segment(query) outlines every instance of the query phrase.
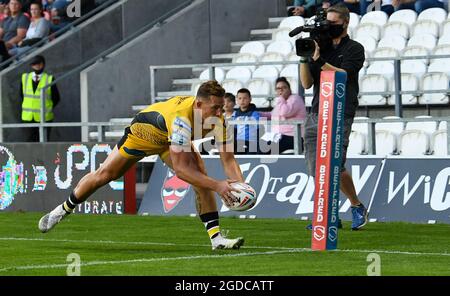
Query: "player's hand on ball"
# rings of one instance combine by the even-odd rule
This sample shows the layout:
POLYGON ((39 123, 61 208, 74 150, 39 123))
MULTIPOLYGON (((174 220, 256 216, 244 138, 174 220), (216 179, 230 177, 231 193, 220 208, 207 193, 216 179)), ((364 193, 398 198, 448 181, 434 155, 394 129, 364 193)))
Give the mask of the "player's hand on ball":
POLYGON ((233 191, 237 192, 241 192, 237 189, 233 188, 230 184, 236 182, 236 180, 224 180, 218 182, 217 187, 215 191, 220 195, 226 205, 228 206, 232 205, 234 198, 235 198, 231 192, 233 191))

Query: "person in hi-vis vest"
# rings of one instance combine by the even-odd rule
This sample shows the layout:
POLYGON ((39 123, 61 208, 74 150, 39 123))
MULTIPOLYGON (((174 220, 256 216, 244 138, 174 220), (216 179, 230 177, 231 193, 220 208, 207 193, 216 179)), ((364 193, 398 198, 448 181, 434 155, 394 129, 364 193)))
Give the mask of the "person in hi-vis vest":
MULTIPOLYGON (((40 55, 36 55, 32 60, 30 64, 33 71, 28 73, 23 73, 21 77, 21 85, 20 90, 22 101, 22 107, 21 120, 25 123, 36 123, 41 121, 41 90, 55 80, 54 76, 44 72, 45 64, 45 58, 40 55)), ((54 119, 54 115, 53 110, 60 100, 60 97, 58 89, 56 85, 53 85, 45 91, 45 122, 52 122, 54 119)), ((39 141, 39 128, 30 128, 27 140, 31 142, 35 142, 39 141)), ((50 137, 50 128, 47 126, 46 131, 47 136, 45 140, 47 141, 50 137)))

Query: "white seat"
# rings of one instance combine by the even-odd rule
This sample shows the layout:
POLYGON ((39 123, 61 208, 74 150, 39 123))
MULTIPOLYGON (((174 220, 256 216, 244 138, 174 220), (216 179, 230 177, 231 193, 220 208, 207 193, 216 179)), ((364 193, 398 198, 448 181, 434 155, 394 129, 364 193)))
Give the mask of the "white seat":
MULTIPOLYGON (((404 122, 377 122, 375 125, 375 130, 378 131, 387 131, 392 133, 397 136, 401 134, 402 131, 403 133, 404 127, 404 122)), ((394 116, 386 116, 382 118, 385 119, 400 119, 400 117, 394 116)))
POLYGON ((310 107, 312 106, 313 96, 313 91, 314 87, 313 86, 308 89, 305 89, 305 105, 306 107, 310 107))
POLYGON ((436 132, 432 134, 431 139, 431 150, 433 155, 440 156, 447 156, 447 131, 445 130, 437 130, 436 132))
POLYGON ((283 40, 288 41, 292 43, 295 38, 293 38, 288 35, 291 30, 292 29, 286 28, 277 28, 272 34, 272 40, 276 41, 281 40, 283 40))
POLYGON ((278 27, 279 28, 287 28, 291 30, 300 26, 303 26, 305 23, 305 21, 303 17, 299 16, 289 16, 291 17, 284 18, 280 23, 278 27))
POLYGON ((286 58, 286 61, 298 61, 296 62, 300 61, 300 57, 294 52, 290 53, 286 58))
MULTIPOLYGON (((369 130, 369 123, 365 122, 354 122, 352 125, 352 131, 354 131, 367 135, 369 130)), ((370 117, 361 116, 357 116, 353 118, 355 121, 362 120, 368 120, 369 118, 370 117)))
POLYGON ((405 48, 406 44, 406 39, 399 35, 387 35, 389 36, 385 36, 379 41, 378 46, 378 48, 388 47, 389 48, 394 48, 398 50, 398 51, 402 51, 405 48))
POLYGON ((436 55, 450 55, 450 45, 437 45, 433 51, 433 54, 436 55))
POLYGON ((199 88, 203 82, 201 81, 199 82, 195 82, 191 84, 191 94, 195 96, 196 95, 199 88))
POLYGON ((447 35, 442 35, 439 39, 437 45, 438 43, 438 47, 440 45, 450 45, 450 34, 445 34, 447 35))
MULTIPOLYGON (((404 57, 419 56, 426 56, 429 54, 429 50, 426 47, 422 46, 408 46, 403 50, 402 54, 404 57)), ((426 58, 418 60, 415 61, 422 61, 426 66, 428 63, 428 59, 426 58)))
POLYGON ((275 52, 266 52, 266 53, 262 55, 259 59, 260 62, 280 62, 280 64, 278 65, 274 65, 279 71, 282 69, 284 60, 284 56, 282 54, 275 52))
MULTIPOLYGON (((419 102, 417 100, 420 87, 419 79, 413 74, 403 73, 401 75, 401 87, 402 91, 413 91, 417 93, 415 94, 402 94, 402 105, 415 105, 419 102)), ((395 96, 390 96, 388 99, 388 104, 391 105, 395 105, 395 96)), ((394 81, 392 81, 391 86, 391 90, 394 91, 395 89, 395 85, 394 81)))
POLYGON ((239 52, 242 53, 248 53, 253 54, 259 57, 260 56, 265 52, 265 46, 262 42, 258 41, 250 41, 246 43, 241 47, 239 52))
MULTIPOLYGON (((377 58, 397 58, 400 56, 399 53, 396 49, 387 47, 385 48, 379 48, 374 51, 372 55, 372 57, 377 58)), ((387 61, 392 63, 395 61, 391 60, 393 61, 387 61)))
POLYGON ((446 132, 447 128, 447 121, 440 121, 438 126, 438 130, 445 130, 446 132))
MULTIPOLYGON (((224 80, 225 76, 225 72, 222 68, 218 67, 215 67, 214 72, 214 79, 220 83, 224 80)), ((212 79, 210 77, 209 69, 204 69, 199 76, 199 79, 202 80, 208 80, 212 79)))
POLYGON ((428 73, 437 72, 443 72, 447 74, 448 75, 450 75, 450 59, 448 58, 443 59, 439 58, 440 59, 433 59, 431 62, 429 67, 428 68, 428 73))
POLYGON ((355 40, 361 44, 367 52, 371 53, 375 50, 377 46, 377 42, 373 37, 369 36, 360 36, 359 38, 355 38, 355 40))
POLYGON ((423 76, 422 83, 422 90, 426 91, 427 90, 441 90, 441 93, 424 93, 419 99, 419 104, 449 104, 448 88, 449 90, 449 79, 446 73, 434 72, 432 73, 428 73, 423 76))
POLYGON ((252 95, 252 103, 254 103, 255 104, 257 108, 265 108, 270 107, 270 102, 268 98, 271 94, 271 85, 267 80, 260 78, 255 78, 257 79, 252 79, 247 83, 247 87, 251 93, 252 95))
POLYGON ((283 68, 280 73, 280 76, 288 77, 292 77, 298 79, 299 70, 299 66, 294 64, 290 64, 283 68))
POLYGON ((449 35, 450 35, 450 19, 448 19, 441 24, 441 32, 440 36, 449 35))
POLYGON ((413 121, 407 122, 405 126, 405 130, 419 130, 424 132, 430 135, 436 131, 437 127, 437 122, 431 119, 433 118, 434 117, 427 115, 418 115, 420 116, 415 116, 415 118, 420 119, 430 119, 429 121, 413 121))
POLYGON ((401 10, 395 11, 389 18, 389 22, 401 22, 406 24, 409 26, 411 26, 416 22, 417 18, 417 12, 413 10, 409 9, 403 9, 401 10))
MULTIPOLYGON (((372 74, 368 74, 363 76, 360 82, 360 92, 385 92, 388 90, 388 86, 387 79, 382 75, 372 74)), ((382 95, 374 94, 375 95, 367 94, 363 94, 359 99, 359 103, 361 106, 376 105, 386 105, 386 96, 382 95)))
POLYGON ((376 155, 380 155, 383 156, 395 154, 397 151, 397 140, 396 136, 392 133, 388 131, 384 130, 378 130, 380 131, 376 131, 376 155))
POLYGON ((227 79, 222 82, 222 86, 225 90, 225 91, 233 94, 237 94, 237 91, 242 88, 244 87, 241 81, 234 79, 227 79))
POLYGON ((269 81, 269 83, 274 84, 276 79, 277 78, 279 73, 276 67, 269 65, 265 65, 257 68, 253 73, 252 78, 261 78, 265 79, 269 81))
POLYGON ((422 156, 429 153, 430 147, 430 141, 428 136, 425 132, 418 130, 404 130, 399 137, 399 154, 406 156, 422 156))
POLYGON ((388 80, 392 79, 392 78, 394 74, 394 66, 392 62, 390 61, 375 61, 368 67, 366 73, 369 74, 380 74, 385 76, 388 80))
POLYGON ((293 51, 292 43, 290 41, 282 40, 277 40, 279 41, 274 41, 267 46, 266 52, 274 52, 282 54, 283 56, 287 56, 289 54, 293 51))
POLYGON ((431 51, 432 50, 433 50, 436 45, 436 41, 437 41, 436 37, 430 34, 422 34, 418 35, 415 35, 410 38, 407 44, 409 46, 424 46, 431 51))
POLYGON ((354 29, 359 25, 360 17, 358 14, 351 12, 350 13, 349 28, 353 30, 354 29))
MULTIPOLYGON (((232 62, 235 63, 257 63, 258 59, 259 58, 255 55, 250 53, 238 53, 233 57, 232 62)), ((247 67, 252 71, 257 67, 254 66, 244 66, 247 67)))
POLYGON ((386 24, 388 19, 388 15, 385 12, 381 11, 371 11, 367 13, 360 19, 360 25, 363 24, 370 23, 375 24, 379 26, 384 26, 384 24, 386 24))
POLYGON ((395 35, 399 35, 406 39, 410 38, 409 37, 409 27, 406 23, 398 22, 388 22, 384 27, 383 33, 383 37, 386 36, 395 35))
POLYGON ((347 155, 358 155, 365 154, 367 153, 366 140, 365 136, 362 134, 355 131, 350 132, 349 141, 349 145, 347 149, 347 155))
MULTIPOLYGON (((290 85, 292 94, 298 94, 299 92, 299 81, 297 77, 283 76, 286 78, 290 85)), ((280 76, 282 76, 281 74, 280 76)))
POLYGON ((412 28, 412 36, 417 35, 426 34, 430 34, 437 38, 438 36, 439 38, 439 23, 433 20, 420 20, 415 23, 412 28))
POLYGON ((251 77, 252 77, 252 73, 250 69, 246 67, 237 66, 230 69, 226 74, 226 79, 234 79, 238 80, 244 84, 244 86, 251 77))
POLYGON ((426 72, 427 71, 427 67, 423 60, 403 60, 401 63, 401 72, 404 73, 417 75, 415 76, 420 79, 426 72))
POLYGON ((444 9, 440 8, 430 8, 423 11, 419 14, 417 19, 418 21, 423 20, 433 20, 439 23, 439 24, 443 22, 444 22, 447 17, 447 13, 444 9))
POLYGON ((355 37, 364 36, 370 36, 374 38, 377 42, 380 39, 381 35, 381 29, 377 24, 369 23, 364 23, 366 24, 362 24, 356 28, 354 34, 355 37))

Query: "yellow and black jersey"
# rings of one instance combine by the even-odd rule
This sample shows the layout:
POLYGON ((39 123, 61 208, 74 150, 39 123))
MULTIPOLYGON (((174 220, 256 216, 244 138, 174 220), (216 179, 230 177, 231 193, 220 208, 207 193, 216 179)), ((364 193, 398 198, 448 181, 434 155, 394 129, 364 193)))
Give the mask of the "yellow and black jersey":
POLYGON ((190 146, 192 140, 198 139, 209 135, 213 135, 218 143, 228 142, 232 139, 232 135, 227 135, 223 117, 218 118, 218 124, 212 124, 209 126, 196 126, 202 124, 201 118, 197 118, 194 126, 194 107, 195 97, 191 96, 178 96, 170 98, 166 101, 153 104, 144 109, 135 116, 131 124, 126 130, 124 138, 119 143, 120 153, 127 158, 134 157, 142 157, 147 155, 167 153, 169 145, 190 146))

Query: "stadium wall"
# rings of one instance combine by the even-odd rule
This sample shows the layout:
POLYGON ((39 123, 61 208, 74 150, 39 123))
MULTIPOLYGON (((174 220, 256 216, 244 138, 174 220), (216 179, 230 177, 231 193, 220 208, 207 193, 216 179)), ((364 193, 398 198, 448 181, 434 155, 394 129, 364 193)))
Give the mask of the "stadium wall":
MULTIPOLYGON (((220 1, 198 0, 184 10, 170 18, 160 28, 153 28, 134 41, 113 53, 108 58, 93 65, 81 73, 82 104, 88 111, 88 117, 82 120, 93 120, 106 121, 113 117, 130 117, 133 113, 130 107, 134 104, 149 104, 150 84, 149 65, 205 63, 210 62, 212 53, 230 52, 230 41, 247 40, 251 29, 267 27, 269 17, 285 15, 285 0, 250 0, 244 1, 236 0, 220 1)), ((190 77, 191 73, 190 69, 159 71, 155 83, 156 91, 170 89, 173 78, 190 77)))
MULTIPOLYGON (((47 60, 47 71, 59 77, 114 45, 144 26, 183 3, 186 0, 173 0, 169 1, 161 0, 130 0, 128 1, 120 1, 116 4, 106 9, 77 27, 59 37, 50 43, 36 50, 33 54, 43 54, 47 60)), ((0 73, 0 123, 20 123, 21 103, 19 96, 20 74, 29 70, 29 58, 25 58, 16 65, 8 68, 0 73)), ((55 110, 55 122, 61 122, 80 121, 80 88, 79 71, 57 84, 61 94, 61 101, 55 110)), ((81 138, 79 128, 53 128, 51 141, 77 141, 81 138)), ((3 142, 20 142, 25 140, 26 136, 25 131, 11 130, 3 130, 3 142)))

